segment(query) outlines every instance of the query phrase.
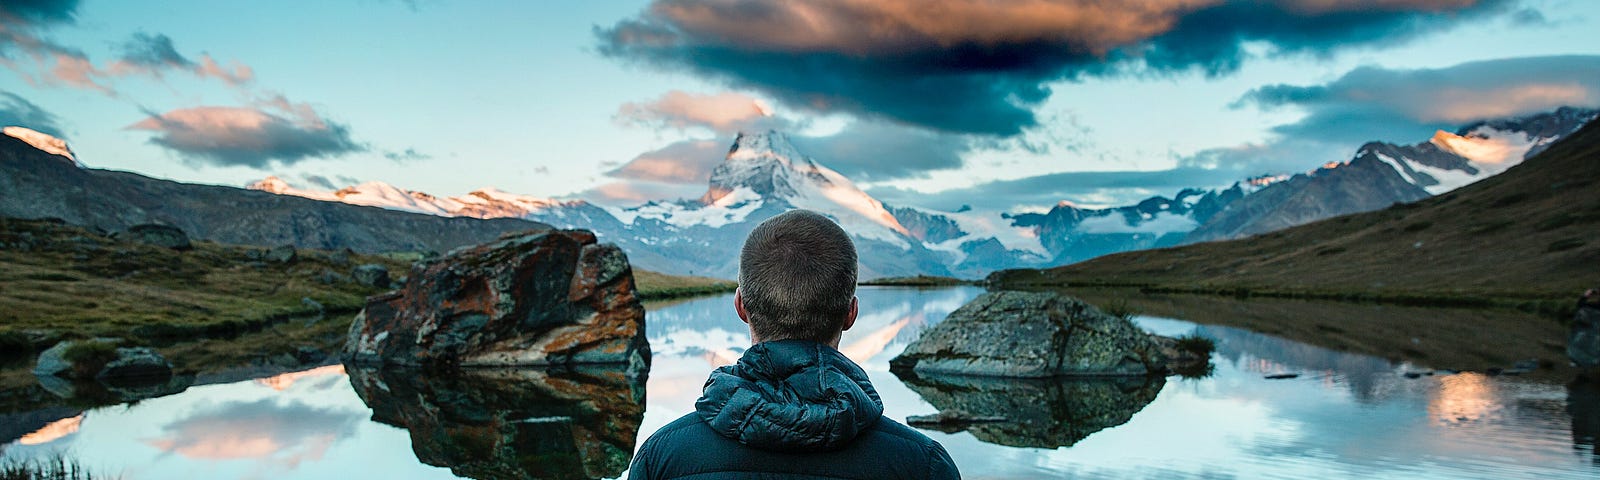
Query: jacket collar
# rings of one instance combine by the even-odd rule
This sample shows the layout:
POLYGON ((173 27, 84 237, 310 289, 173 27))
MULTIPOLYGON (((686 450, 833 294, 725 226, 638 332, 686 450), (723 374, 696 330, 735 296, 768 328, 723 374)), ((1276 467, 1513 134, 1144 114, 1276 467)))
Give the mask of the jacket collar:
POLYGON ((783 340, 755 344, 733 365, 722 367, 712 373, 705 386, 703 395, 696 403, 697 413, 719 434, 756 448, 787 451, 820 451, 840 448, 877 422, 883 411, 882 401, 861 368, 835 349, 824 344, 801 340, 783 340))

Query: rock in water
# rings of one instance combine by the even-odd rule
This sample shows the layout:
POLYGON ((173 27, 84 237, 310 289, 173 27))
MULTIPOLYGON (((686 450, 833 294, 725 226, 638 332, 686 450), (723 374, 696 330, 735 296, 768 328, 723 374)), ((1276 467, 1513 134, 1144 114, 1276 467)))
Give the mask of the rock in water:
MULTIPOLYGON (((1073 445, 1096 432, 1124 424, 1155 399, 1165 383, 1165 376, 1128 376, 1061 379, 1025 379, 929 374, 923 375, 903 371, 895 373, 908 387, 940 412, 933 420, 943 417, 957 417, 952 421, 914 425, 920 428, 947 432, 967 431, 980 441, 1000 445, 1030 448, 1055 448, 1073 445)), ((913 417, 907 423, 914 423, 922 419, 913 417)))
POLYGON ((357 283, 366 286, 380 288, 388 288, 391 284, 388 270, 385 266, 377 264, 364 264, 353 269, 351 275, 357 283))
POLYGON ((126 239, 130 241, 163 247, 178 250, 189 250, 193 248, 189 238, 185 232, 177 227, 155 224, 142 224, 130 227, 127 231, 117 237, 126 239))
POLYGON ((1109 315, 1077 299, 1055 293, 1002 291, 985 293, 949 315, 945 320, 924 333, 889 363, 897 370, 907 369, 922 373, 1016 377, 1046 377, 1064 375, 1142 375, 1164 373, 1166 362, 1156 342, 1126 319, 1109 315))
POLYGON ((593 364, 627 364, 630 372, 641 373, 648 368, 650 353, 645 335, 643 306, 639 303, 630 266, 624 253, 614 245, 597 244, 594 234, 579 230, 553 230, 517 236, 478 246, 464 248, 414 266, 404 287, 393 293, 371 297, 351 326, 344 356, 352 362, 406 365, 514 366, 593 364))
POLYGON ((1600 365, 1600 306, 1585 303, 1580 305, 1570 326, 1567 348, 1568 355, 1574 364, 1582 368, 1592 368, 1600 365))

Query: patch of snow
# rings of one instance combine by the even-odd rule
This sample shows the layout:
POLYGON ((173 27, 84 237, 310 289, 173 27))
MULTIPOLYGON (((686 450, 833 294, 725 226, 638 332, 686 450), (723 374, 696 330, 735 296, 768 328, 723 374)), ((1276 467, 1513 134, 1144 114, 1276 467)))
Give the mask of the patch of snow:
POLYGON ((1531 149, 1551 140, 1551 138, 1530 138, 1526 133, 1503 131, 1486 126, 1475 129, 1466 136, 1460 136, 1440 130, 1429 141, 1442 149, 1468 159, 1471 164, 1483 172, 1482 177, 1492 176, 1520 163, 1531 149))
POLYGON ((660 220, 671 225, 685 228, 700 225, 717 228, 730 224, 744 221, 748 215, 762 206, 765 200, 749 188, 740 187, 719 198, 710 205, 700 206, 687 206, 677 203, 665 203, 653 202, 627 209, 606 209, 624 223, 631 224, 642 218, 660 220))
POLYGON ((0 133, 16 138, 44 152, 65 157, 75 166, 84 167, 77 160, 65 141, 51 135, 20 126, 8 126, 0 129, 0 133))
POLYGON ((935 244, 923 242, 927 248, 942 251, 953 251, 963 258, 965 254, 960 252, 959 246, 967 242, 992 237, 1008 250, 1019 250, 1049 256, 1034 228, 1013 226, 1010 220, 1002 217, 1001 212, 970 210, 959 213, 944 212, 913 207, 905 207, 926 214, 943 216, 955 222, 960 229, 968 235, 935 244))
POLYGON ((1410 175, 1402 165, 1400 165, 1399 161, 1382 153, 1375 155, 1377 159, 1394 169, 1405 181, 1414 185, 1420 185, 1417 179, 1410 175))

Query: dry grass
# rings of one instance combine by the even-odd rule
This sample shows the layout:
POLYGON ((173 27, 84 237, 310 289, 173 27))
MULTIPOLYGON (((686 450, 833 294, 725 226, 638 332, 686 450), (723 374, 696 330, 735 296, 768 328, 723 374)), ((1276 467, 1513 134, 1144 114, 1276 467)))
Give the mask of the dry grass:
POLYGON ((656 300, 731 292, 737 288, 737 284, 731 281, 707 277, 689 276, 678 276, 643 270, 635 269, 633 273, 637 288, 641 299, 648 300, 656 300))

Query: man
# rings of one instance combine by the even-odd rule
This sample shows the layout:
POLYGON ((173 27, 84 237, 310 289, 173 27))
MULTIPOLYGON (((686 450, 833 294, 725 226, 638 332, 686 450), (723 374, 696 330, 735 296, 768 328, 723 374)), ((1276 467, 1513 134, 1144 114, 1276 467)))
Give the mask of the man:
POLYGON ((630 468, 630 480, 753 478, 958 479, 960 475, 941 444, 882 415, 882 402, 862 369, 837 350, 842 333, 854 324, 858 306, 854 295, 858 259, 851 239, 836 223, 816 213, 796 209, 773 217, 752 231, 740 255, 739 287, 734 298, 734 311, 749 326, 753 345, 736 364, 716 369, 707 381, 695 411, 659 429, 641 447, 630 468))

